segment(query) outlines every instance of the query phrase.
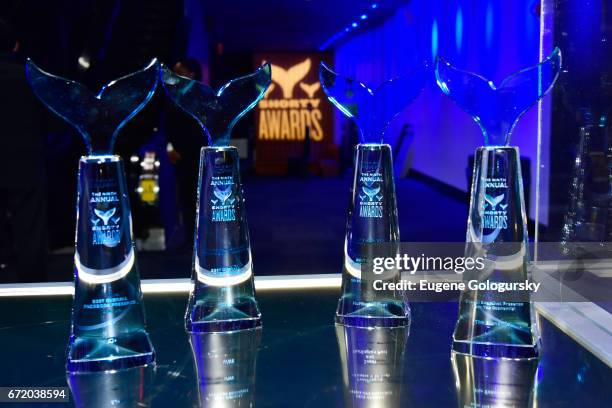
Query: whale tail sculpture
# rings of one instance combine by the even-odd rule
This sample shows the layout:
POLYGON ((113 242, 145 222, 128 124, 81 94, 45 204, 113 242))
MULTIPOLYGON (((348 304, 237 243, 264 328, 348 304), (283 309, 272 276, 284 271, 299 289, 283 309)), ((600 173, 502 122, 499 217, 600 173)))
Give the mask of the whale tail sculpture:
POLYGON ((122 158, 112 154, 114 142, 120 130, 151 98, 157 85, 158 65, 155 59, 142 70, 110 82, 95 94, 79 83, 48 74, 28 59, 26 67, 27 78, 34 92, 47 107, 75 127, 83 137, 89 155, 80 158, 79 167, 75 253, 74 257, 75 291, 73 303, 71 332, 67 358, 67 369, 72 372, 113 370, 152 363, 156 357, 145 327, 144 309, 133 240, 128 188, 122 158))
POLYGON ((419 64, 413 71, 404 76, 393 78, 384 82, 375 89, 370 88, 364 84, 353 79, 340 76, 323 63, 321 63, 319 74, 321 84, 330 101, 345 115, 355 121, 360 131, 361 143, 382 143, 384 134, 390 122, 418 96, 425 83, 429 69, 426 63, 419 64))
POLYGON ((155 58, 142 70, 114 80, 103 86, 97 94, 92 93, 89 89, 80 83, 56 76, 48 73, 39 68, 32 60, 28 59, 26 65, 26 76, 35 94, 49 109, 75 127, 83 137, 89 154, 102 154, 112 152, 117 135, 123 126, 143 108, 153 95, 157 84, 159 66, 155 58))
POLYGON ((251 74, 229 81, 217 91, 202 83, 176 74, 162 64, 161 73, 161 80, 165 90, 174 103, 195 119, 202 128, 207 137, 210 146, 228 146, 232 129, 239 119, 255 106, 264 95, 271 81, 271 64, 264 64, 251 74))
MULTIPOLYGON (((436 61, 436 78, 438 86, 479 124, 484 137, 484 145, 476 150, 470 205, 467 226, 466 255, 485 258, 485 268, 464 273, 464 281, 515 283, 530 280, 527 221, 518 148, 509 146, 511 133, 520 117, 552 88, 561 70, 561 51, 556 47, 549 56, 538 65, 522 70, 506 78, 499 86, 476 74, 460 70, 440 58, 436 61)), ((459 316, 454 333, 453 350, 460 353, 491 358, 535 358, 539 356, 539 335, 529 293, 512 292, 500 293, 489 290, 466 290, 461 295, 459 316)))
POLYGON ((209 141, 209 146, 202 149, 200 159, 200 172, 196 232, 192 277, 193 286, 190 296, 185 319, 186 329, 190 332, 212 332, 252 328, 261 325, 259 308, 255 299, 253 274, 249 236, 239 166, 240 161, 237 149, 229 144, 232 129, 236 122, 263 98, 271 81, 271 64, 264 64, 251 74, 232 80, 216 91, 199 82, 178 76, 164 66, 161 71, 161 78, 165 91, 175 103, 198 121, 209 141))
MULTIPOLYGON (((329 100, 346 116, 355 122, 360 132, 360 143, 356 146, 355 172, 347 218, 342 286, 342 292, 336 312, 336 322, 345 325, 363 327, 384 327, 407 326, 410 320, 409 306, 394 292, 373 290, 374 274, 362 273, 362 269, 371 259, 372 253, 384 247, 389 256, 395 256, 399 233, 392 160, 391 147, 382 140, 389 124, 405 107, 417 97, 425 82, 428 68, 426 64, 422 64, 406 76, 388 80, 374 90, 354 79, 341 76, 322 63, 319 72, 320 82, 329 100)), ((391 281, 399 279, 398 272, 384 278, 391 281)))
POLYGON ((492 82, 483 77, 476 74, 458 69, 439 56, 436 62, 436 81, 441 90, 452 99, 475 120, 482 130, 485 140, 485 145, 504 146, 509 144, 511 133, 521 116, 550 90, 556 81, 560 72, 562 59, 559 48, 555 48, 549 56, 541 63, 535 66, 524 69, 507 77, 497 86, 492 82))

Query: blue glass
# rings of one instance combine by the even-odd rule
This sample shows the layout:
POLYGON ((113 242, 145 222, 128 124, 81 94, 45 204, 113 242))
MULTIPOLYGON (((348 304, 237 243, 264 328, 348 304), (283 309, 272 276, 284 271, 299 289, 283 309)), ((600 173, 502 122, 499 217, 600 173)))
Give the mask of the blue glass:
POLYGON ((444 93, 452 99, 475 120, 482 130, 485 141, 484 146, 509 146, 511 134, 520 117, 552 88, 558 77, 561 67, 561 51, 556 47, 551 54, 540 64, 520 71, 507 77, 498 87, 491 81, 476 74, 458 69, 440 57, 437 58, 435 72, 437 84, 444 93))
POLYGON ((76 408, 103 408, 112 407, 122 408, 145 407, 151 406, 151 401, 154 396, 154 382, 156 374, 155 364, 141 367, 134 367, 129 369, 97 372, 90 372, 68 373, 67 380, 71 393, 71 398, 76 408))
POLYGON ((48 74, 29 61, 26 66, 27 77, 34 92, 50 109, 78 129, 86 143, 88 154, 79 160, 76 236, 74 261, 75 293, 73 303, 71 332, 67 355, 67 370, 76 372, 113 370, 153 363, 155 355, 145 327, 145 317, 133 239, 129 195, 122 158, 112 154, 113 144, 120 129, 127 121, 143 108, 153 95, 157 82, 158 63, 154 59, 145 69, 109 83, 95 96, 81 84, 48 74))
POLYGON ((342 374, 345 406, 357 408, 399 407, 403 372, 404 353, 409 332, 409 327, 385 328, 366 328, 340 325, 336 324, 336 333, 342 367, 342 374))
POLYGON ((261 338, 261 328, 250 329, 226 332, 192 333, 190 337, 190 342, 195 363, 197 378, 199 401, 201 407, 221 407, 225 408, 252 407, 254 403, 256 362, 261 338))
POLYGON ((249 75, 232 80, 216 91, 199 82, 176 75, 165 67, 161 68, 161 79, 166 92, 174 102, 198 121, 208 139, 209 145, 201 149, 195 238, 192 274, 193 287, 190 294, 186 315, 186 329, 191 332, 225 331, 252 328, 261 325, 261 315, 255 298, 252 262, 244 196, 240 176, 238 150, 229 145, 231 131, 236 122, 258 103, 271 83, 271 69, 269 64, 265 64, 249 75))
POLYGON ((330 101, 345 115, 355 121, 360 133, 360 144, 383 144, 383 136, 392 120, 403 110, 420 94, 428 75, 429 69, 426 63, 420 64, 411 72, 403 76, 393 78, 384 82, 374 90, 362 83, 350 78, 343 77, 334 72, 325 64, 321 63, 319 74, 321 84, 330 101))
MULTIPOLYGON (((321 85, 329 99, 339 110, 356 123, 360 132, 360 142, 355 148, 355 170, 348 213, 342 279, 342 293, 336 313, 336 323, 364 327, 388 327, 409 325, 410 313, 408 305, 397 292, 377 291, 373 289, 374 275, 362 273, 362 266, 371 260, 373 251, 379 251, 381 246, 390 249, 389 243, 399 243, 399 231, 391 147, 383 142, 383 136, 389 124, 420 92, 426 79, 427 65, 421 65, 411 75, 386 81, 374 91, 363 84, 352 79, 339 76, 322 63, 319 72, 321 85)), ((394 281, 399 279, 399 272, 385 279, 394 281)), ((396 256, 390 252, 387 256, 396 256)))
MULTIPOLYGON (((508 146, 513 128, 520 117, 552 88, 561 68, 561 51, 557 48, 542 63, 509 76, 498 88, 490 81, 475 74, 459 70, 441 59, 436 62, 436 78, 440 89, 449 96, 479 124, 486 144, 476 150, 466 240, 466 255, 485 258, 486 267, 482 270, 475 269, 464 274, 464 281, 517 282, 531 281, 529 262, 527 219, 523 193, 523 185, 518 147, 508 146)), ((498 358, 532 358, 539 356, 540 340, 533 307, 529 294, 513 292, 499 293, 495 291, 466 289, 461 295, 459 315, 453 337, 453 351, 471 355, 498 358)))
POLYGON ((202 128, 208 139, 209 146, 229 147, 231 132, 235 124, 262 99, 271 81, 271 64, 264 64, 251 74, 231 80, 216 91, 203 83, 179 76, 162 64, 161 71, 161 78, 163 86, 167 93, 174 103, 195 119, 202 128))
POLYGON ((492 407, 535 407, 536 403, 538 368, 539 359, 514 359, 477 357, 453 352, 451 358, 455 380, 457 386, 458 406, 479 408, 492 407))
MULTIPOLYGON (((572 245, 573 242, 597 242, 602 243, 612 240, 612 216, 609 215, 612 210, 612 184, 609 177, 611 166, 602 165, 601 160, 607 155, 612 158, 612 149, 609 142, 610 138, 604 116, 599 124, 595 124, 591 115, 589 122, 580 129, 569 192, 569 202, 562 229, 561 242, 563 254, 579 256, 576 252, 576 245, 572 245)), ((607 163, 611 163, 610 158, 607 163)))
POLYGON ((116 138, 121 128, 143 108, 153 95, 157 84, 158 63, 156 59, 152 60, 144 69, 112 81, 102 87, 97 94, 92 93, 88 88, 77 82, 49 74, 38 67, 29 58, 26 65, 27 79, 38 98, 52 111, 76 128, 83 137, 89 155, 103 155, 112 154, 113 149, 116 138))

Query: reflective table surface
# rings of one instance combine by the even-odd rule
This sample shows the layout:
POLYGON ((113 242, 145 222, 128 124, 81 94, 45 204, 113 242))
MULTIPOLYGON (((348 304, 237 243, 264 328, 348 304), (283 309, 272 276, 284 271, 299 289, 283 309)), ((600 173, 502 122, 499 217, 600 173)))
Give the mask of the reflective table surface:
MULTIPOLYGON (((363 329, 336 327, 333 323, 338 291, 327 289, 313 290, 260 290, 258 297, 263 317, 263 328, 251 331, 190 336, 185 333, 183 323, 187 294, 145 294, 148 329, 157 353, 156 366, 117 372, 67 376, 64 369, 65 352, 69 333, 71 300, 69 296, 0 298, 1 317, 0 336, 3 369, 0 373, 0 386, 64 386, 71 384, 71 405, 90 407, 250 407, 475 407, 480 406, 603 407, 612 404, 612 370, 545 319, 539 316, 543 345, 541 361, 485 360, 450 354, 450 343, 457 312, 457 303, 412 303, 412 323, 410 329, 363 329)), ((12 404, 12 406, 59 407, 62 403, 12 404)))

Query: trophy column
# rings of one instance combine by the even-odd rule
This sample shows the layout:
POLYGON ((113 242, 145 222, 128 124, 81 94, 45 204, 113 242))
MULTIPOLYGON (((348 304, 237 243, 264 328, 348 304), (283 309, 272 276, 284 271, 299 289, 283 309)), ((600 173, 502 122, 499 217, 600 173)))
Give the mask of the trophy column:
MULTIPOLYGON (((487 146, 478 148, 476 154, 467 231, 467 249, 470 255, 484 258, 486 268, 465 273, 464 281, 518 283, 530 280, 527 225, 518 147, 487 146)), ((459 316, 454 333, 453 351, 487 357, 532 358, 539 356, 539 338, 533 306, 528 293, 516 292, 499 292, 492 290, 466 290, 461 294, 459 316)))
POLYGON ((196 234, 192 276, 194 286, 190 295, 186 317, 186 329, 190 332, 237 330, 256 327, 261 324, 259 308, 255 299, 253 272, 248 229, 239 166, 239 157, 236 147, 204 147, 201 152, 196 234))
POLYGON ((154 359, 154 351, 145 328, 145 319, 139 275, 135 260, 135 250, 132 238, 132 225, 127 186, 122 159, 116 155, 82 157, 80 161, 79 170, 75 264, 75 294, 67 367, 68 371, 97 371, 121 369, 151 363, 154 359))
MULTIPOLYGON (((384 253, 394 257, 393 250, 399 241, 398 217, 390 146, 383 144, 359 144, 356 148, 356 164, 347 221, 347 231, 345 241, 344 263, 342 277, 342 295, 339 301, 336 314, 336 323, 362 327, 392 327, 409 325, 409 310, 402 297, 391 291, 374 291, 373 283, 375 276, 371 273, 362 273, 365 265, 373 256, 374 251, 379 256, 384 253)), ((396 274, 387 279, 398 279, 400 274, 396 274)))

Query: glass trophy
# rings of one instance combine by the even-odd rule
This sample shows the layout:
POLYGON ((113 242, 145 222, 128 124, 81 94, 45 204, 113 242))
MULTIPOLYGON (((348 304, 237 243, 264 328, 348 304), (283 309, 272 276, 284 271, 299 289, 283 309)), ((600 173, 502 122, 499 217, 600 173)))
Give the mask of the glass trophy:
POLYGON ((604 116, 597 124, 591 112, 586 115, 587 121, 585 126, 581 127, 578 141, 569 192, 569 203, 562 228, 561 245, 563 254, 567 255, 578 256, 577 248, 581 245, 576 243, 612 241, 612 213, 610 216, 612 197, 612 185, 610 175, 612 171, 612 149, 608 140, 611 140, 604 116))
POLYGON ((492 407, 532 407, 536 406, 538 359, 516 359, 475 357, 469 355, 452 352, 451 358, 458 397, 458 406, 479 408, 492 407))
POLYGON ((120 408, 149 407, 153 396, 153 388, 155 377, 155 364, 141 367, 133 367, 128 369, 98 372, 89 372, 69 373, 67 378, 75 408, 100 408, 115 407, 120 408))
POLYGON ((199 403, 201 407, 238 408, 243 407, 252 407, 254 403, 255 375, 256 362, 261 336, 261 328, 249 329, 227 332, 191 333, 190 341, 195 363, 198 386, 199 403))
MULTIPOLYGON (((459 70, 443 60, 438 58, 435 72, 438 86, 478 123, 484 135, 485 145, 476 149, 467 231, 466 255, 485 258, 485 268, 464 273, 464 281, 516 283, 530 281, 527 222, 518 147, 509 146, 511 133, 520 116, 548 92, 556 81, 561 67, 561 52, 556 48, 542 63, 509 76, 497 88, 491 81, 469 72, 459 70)), ((453 350, 475 356, 518 358, 534 358, 539 356, 539 335, 529 293, 515 291, 501 293, 491 290, 466 290, 461 293, 459 313, 453 339, 453 350)))
POLYGON ((161 70, 162 83, 169 97, 186 112, 196 119, 208 139, 209 146, 201 149, 195 238, 192 274, 193 286, 190 295, 186 315, 186 329, 191 332, 239 330, 259 326, 261 317, 255 297, 251 254, 243 191, 240 176, 238 150, 229 145, 231 132, 236 122, 259 102, 271 82, 271 69, 269 64, 265 64, 249 75, 232 80, 216 91, 199 82, 179 76, 163 66, 161 70))
MULTIPOLYGON (((424 63, 408 76, 389 80, 374 90, 352 79, 341 77, 322 63, 320 67, 320 81, 328 98, 343 114, 352 119, 359 129, 360 141, 355 148, 355 168, 347 219, 346 235, 344 245, 344 261, 342 277, 342 294, 337 307, 336 318, 337 323, 363 327, 391 327, 408 325, 410 318, 409 308, 403 297, 394 292, 373 290, 373 282, 383 277, 364 272, 375 251, 378 256, 396 256, 399 240, 398 216, 393 171, 391 146, 383 143, 383 136, 390 122, 420 93, 426 79, 427 67, 424 63)), ((399 271, 383 278, 388 281, 399 280, 399 271)))
POLYGON ((336 333, 341 359, 345 406, 356 408, 400 407, 400 395, 403 371, 403 359, 405 346, 409 331, 407 327, 383 328, 366 328, 340 325, 336 324, 336 333))
POLYGON ((115 140, 122 126, 142 109, 153 95, 158 79, 158 64, 155 59, 143 70, 110 82, 95 95, 81 84, 46 73, 29 60, 26 67, 27 78, 34 92, 47 107, 75 127, 84 138, 88 154, 79 160, 76 235, 74 262, 75 292, 73 303, 71 333, 67 354, 67 371, 94 371, 113 370, 147 364, 154 362, 154 351, 145 328, 145 317, 133 238, 129 193, 122 159, 112 153, 115 140))

